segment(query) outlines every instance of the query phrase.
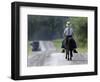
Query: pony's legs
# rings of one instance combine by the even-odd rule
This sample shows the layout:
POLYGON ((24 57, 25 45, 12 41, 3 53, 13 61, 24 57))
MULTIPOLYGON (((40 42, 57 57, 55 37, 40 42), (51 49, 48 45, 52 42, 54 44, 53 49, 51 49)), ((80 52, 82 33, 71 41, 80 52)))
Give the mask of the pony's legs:
POLYGON ((70 54, 68 50, 68 60, 70 60, 70 54))
POLYGON ((73 54, 71 49, 69 55, 70 53, 70 60, 72 60, 73 54))
POLYGON ((65 58, 69 60, 70 60, 70 55, 69 50, 66 50, 66 57, 65 58))
POLYGON ((66 49, 66 57, 64 58, 68 59, 69 57, 69 51, 70 50, 66 49))
POLYGON ((68 59, 68 50, 66 50, 66 57, 64 58, 68 59))

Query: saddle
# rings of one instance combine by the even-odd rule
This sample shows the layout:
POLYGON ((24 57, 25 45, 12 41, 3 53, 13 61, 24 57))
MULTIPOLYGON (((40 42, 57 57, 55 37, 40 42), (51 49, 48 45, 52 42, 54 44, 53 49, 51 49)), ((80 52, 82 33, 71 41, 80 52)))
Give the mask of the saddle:
POLYGON ((72 50, 75 44, 73 37, 66 37, 62 42, 62 48, 65 48, 66 49, 69 45, 72 50))

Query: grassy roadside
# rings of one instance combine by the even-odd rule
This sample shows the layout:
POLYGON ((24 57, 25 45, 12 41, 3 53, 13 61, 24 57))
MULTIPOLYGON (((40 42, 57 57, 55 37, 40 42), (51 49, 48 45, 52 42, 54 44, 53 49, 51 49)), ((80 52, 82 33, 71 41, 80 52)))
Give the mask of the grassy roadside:
POLYGON ((55 39, 57 40, 53 40, 54 46, 56 47, 57 51, 61 51, 62 50, 61 47, 63 39, 55 39))
POLYGON ((32 46, 30 45, 31 41, 28 41, 27 45, 28 47, 27 51, 28 49, 28 55, 31 55, 32 53, 32 46))
POLYGON ((81 47, 77 48, 78 53, 86 53, 87 51, 87 47, 81 47))
MULTIPOLYGON (((54 45, 57 49, 57 51, 61 51, 62 50, 61 47, 63 39, 55 39, 57 40, 53 40, 54 45)), ((78 46, 77 51, 80 53, 86 53, 87 51, 87 46, 82 47, 84 46, 78 46)))

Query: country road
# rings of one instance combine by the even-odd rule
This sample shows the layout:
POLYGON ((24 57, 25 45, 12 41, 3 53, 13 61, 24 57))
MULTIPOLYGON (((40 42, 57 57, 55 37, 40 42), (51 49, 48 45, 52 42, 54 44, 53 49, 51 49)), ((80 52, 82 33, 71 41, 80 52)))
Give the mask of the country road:
POLYGON ((88 58, 87 53, 82 53, 74 54, 72 60, 73 61, 69 61, 65 59, 65 53, 63 53, 57 52, 55 47, 51 41, 40 41, 40 43, 41 51, 33 51, 31 55, 28 56, 27 61, 27 66, 51 66, 66 65, 70 65, 83 64, 87 64, 88 62, 88 58))
POLYGON ((82 64, 87 64, 87 55, 85 54, 81 55, 83 54, 74 54, 72 61, 69 61, 65 59, 65 53, 54 53, 49 56, 51 57, 46 58, 46 59, 44 63, 45 66, 58 65, 69 65, 82 64))

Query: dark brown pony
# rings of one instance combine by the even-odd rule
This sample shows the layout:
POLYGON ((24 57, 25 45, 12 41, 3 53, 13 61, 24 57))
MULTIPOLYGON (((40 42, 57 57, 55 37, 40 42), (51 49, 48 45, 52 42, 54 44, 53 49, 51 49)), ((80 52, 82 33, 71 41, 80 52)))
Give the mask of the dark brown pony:
POLYGON ((66 57, 65 58, 69 60, 72 60, 74 47, 74 43, 73 45, 74 39, 71 37, 67 37, 66 40, 66 57))

